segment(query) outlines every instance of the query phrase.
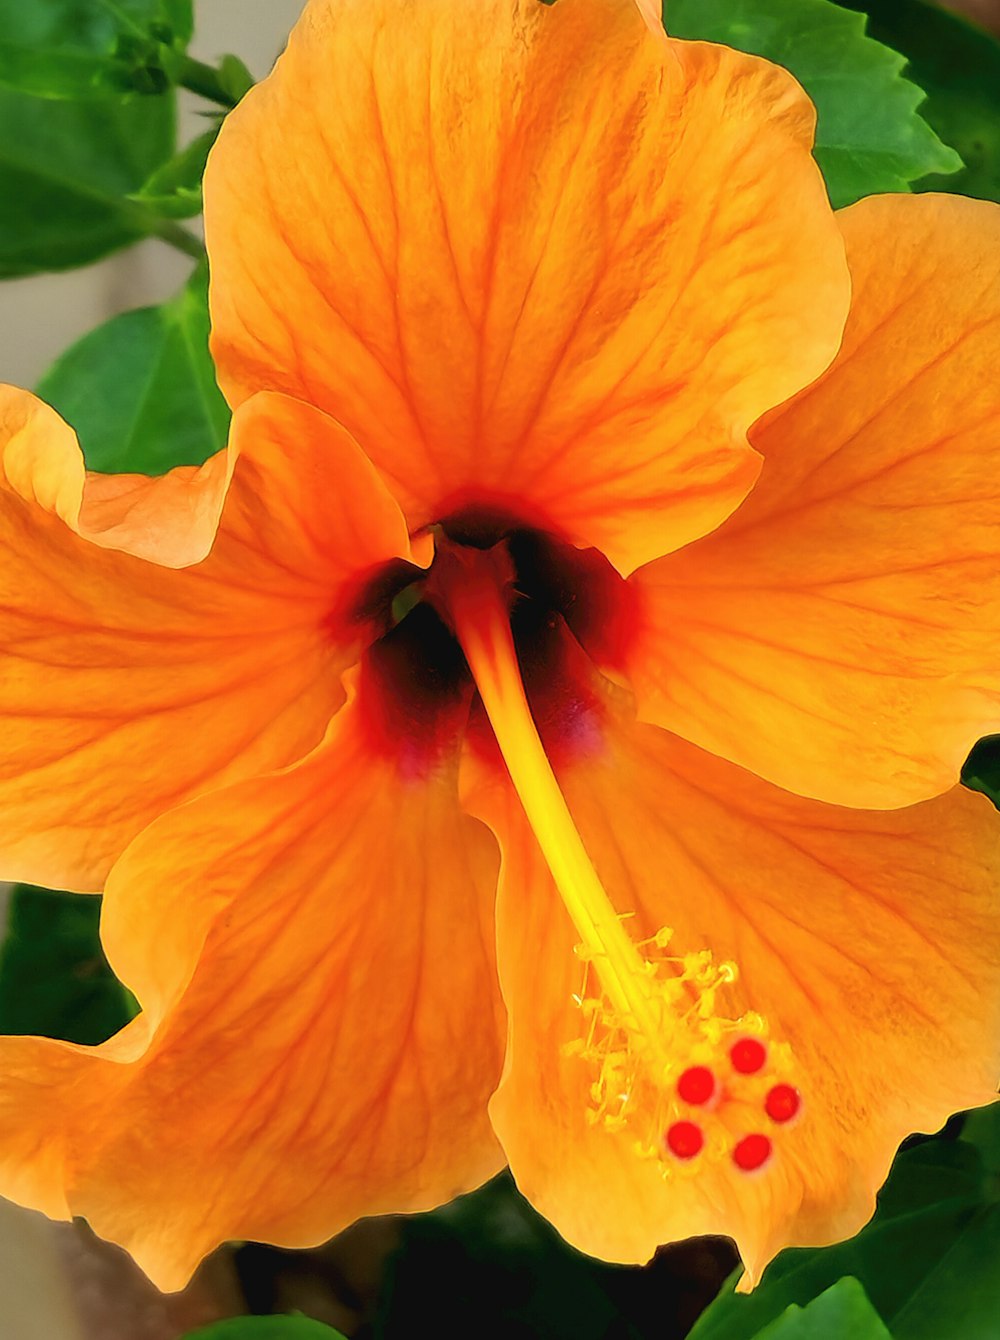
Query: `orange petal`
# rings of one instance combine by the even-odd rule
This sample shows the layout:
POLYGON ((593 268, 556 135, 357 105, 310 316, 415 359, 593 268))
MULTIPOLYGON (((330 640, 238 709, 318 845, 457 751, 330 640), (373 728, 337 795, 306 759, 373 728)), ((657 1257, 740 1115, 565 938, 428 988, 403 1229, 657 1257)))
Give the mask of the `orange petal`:
POLYGON ((180 467, 157 479, 138 475, 111 476, 87 473, 75 435, 54 410, 27 391, 0 384, 0 490, 34 504, 63 521, 73 533, 102 548, 122 551, 167 567, 180 568, 203 560, 212 546, 232 473, 232 452, 220 451, 201 467, 180 467))
POLYGON ((715 1112, 692 1105, 690 1114, 710 1139, 723 1138, 719 1160, 702 1157, 689 1165, 637 1154, 638 1125, 613 1132, 592 1119, 591 1066, 565 1050, 579 1043, 589 1024, 571 997, 582 989, 577 933, 569 921, 514 797, 496 770, 475 769, 469 806, 495 830, 504 856, 497 924, 499 972, 510 1021, 506 1071, 490 1111, 519 1187, 577 1248, 612 1261, 644 1262, 660 1243, 705 1233, 733 1236, 752 1278, 786 1245, 818 1245, 849 1236, 867 1220, 898 1143, 910 1132, 936 1130, 953 1110, 989 1101, 1000 1075, 1000 930, 996 914, 1000 819, 986 800, 963 790, 893 813, 846 810, 795 797, 654 727, 604 721, 604 744, 557 769, 576 823, 609 895, 637 943, 668 924, 676 930, 668 954, 706 950, 739 966, 738 982, 722 991, 720 1012, 733 1019, 750 1010, 764 1015, 775 1042, 791 1046, 790 1079, 803 1098, 801 1116, 787 1127, 770 1121, 762 1107, 775 1076, 747 1079, 733 1070, 726 1043, 711 1061, 724 1095, 715 1112), (741 1134, 756 1131, 773 1140, 771 1161, 754 1176, 736 1169, 730 1151, 741 1134))
POLYGON ((286 391, 332 412, 354 435, 395 490, 413 529, 476 502, 504 508, 604 552, 623 572, 710 530, 744 498, 761 465, 745 438, 754 418, 820 374, 837 350, 850 294, 842 244, 811 154, 814 112, 798 85, 779 67, 721 47, 653 38, 634 4, 616 0, 424 0, 312 0, 275 70, 226 121, 205 180, 207 236, 213 267, 213 344, 221 383, 233 404, 262 387, 286 391))
POLYGON ((995 374, 1000 332, 1000 207, 963 198, 889 196, 864 201, 840 215, 856 290, 842 354, 824 378, 755 431, 752 438, 767 460, 761 480, 743 508, 716 534, 636 575, 643 615, 631 668, 643 715, 795 792, 842 804, 887 808, 938 794, 954 783, 971 744, 1000 720, 1000 385, 995 374))
POLYGON ((197 792, 298 759, 318 741, 344 696, 338 674, 351 655, 347 630, 330 622, 348 594, 344 583, 362 579, 376 562, 410 554, 403 518, 355 444, 320 412, 276 396, 261 396, 240 409, 234 425, 232 453, 241 452, 215 548, 199 565, 178 572, 149 561, 192 563, 211 546, 230 471, 224 452, 197 471, 182 467, 161 478, 87 476, 72 429, 28 393, 6 390, 0 401, 0 522, 5 548, 0 585, 0 821, 3 831, 4 877, 60 887, 97 889, 127 842, 157 814, 197 792))
POLYGON ((642 17, 652 33, 658 36, 662 34, 664 30, 661 0, 636 0, 637 6, 642 17))
POLYGON ((182 1287, 200 1258, 226 1238, 261 1239, 290 1247, 314 1245, 363 1214, 424 1209, 480 1183, 503 1164, 485 1109, 501 1068, 502 1026, 493 962, 492 915, 498 856, 490 834, 457 808, 454 761, 417 785, 372 750, 356 709, 344 708, 323 745, 295 768, 200 798, 156 822, 130 847, 109 878, 102 930, 110 961, 139 998, 146 1012, 113 1040, 95 1050, 32 1038, 0 1039, 0 1191, 52 1213, 85 1215, 98 1233, 124 1245, 161 1289, 182 1287))

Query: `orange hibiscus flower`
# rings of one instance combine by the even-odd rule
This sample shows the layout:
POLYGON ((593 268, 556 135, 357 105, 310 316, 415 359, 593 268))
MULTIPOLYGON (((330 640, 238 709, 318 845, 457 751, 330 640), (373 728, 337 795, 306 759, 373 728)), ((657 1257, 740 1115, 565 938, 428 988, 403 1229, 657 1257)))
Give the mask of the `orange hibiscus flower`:
POLYGON ((1000 383, 1000 209, 967 199, 889 197, 833 215, 810 153, 814 110, 783 70, 715 45, 670 43, 621 0, 311 0, 277 69, 227 121, 205 182, 216 365, 235 414, 227 453, 156 480, 86 475, 71 428, 22 391, 2 398, 4 564, 1 799, 6 876, 105 892, 106 952, 143 1012, 102 1047, 11 1037, 0 1044, 0 1190, 55 1217, 81 1213, 171 1289, 223 1238, 310 1245, 362 1214, 427 1207, 482 1181, 508 1158, 521 1189, 574 1245, 616 1261, 644 1261, 660 1242, 699 1233, 731 1234, 753 1277, 782 1245, 832 1241, 864 1223, 900 1138, 992 1097, 1000 1067, 999 822, 988 802, 955 786, 964 752, 1000 710, 1000 383))

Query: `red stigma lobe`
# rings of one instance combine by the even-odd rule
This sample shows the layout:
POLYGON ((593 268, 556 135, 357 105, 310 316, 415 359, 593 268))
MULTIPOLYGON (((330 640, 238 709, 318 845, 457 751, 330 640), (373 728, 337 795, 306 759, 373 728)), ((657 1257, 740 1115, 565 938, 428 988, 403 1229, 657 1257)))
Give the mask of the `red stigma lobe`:
POLYGON ((664 1138, 668 1149, 677 1159, 687 1160, 695 1157, 700 1153, 704 1145, 704 1135, 700 1127, 692 1122, 683 1120, 673 1123, 668 1129, 664 1138))
POLYGON ((682 1101, 691 1105, 702 1105, 708 1103, 716 1093, 716 1080, 711 1070, 705 1066, 694 1066, 686 1069, 680 1076, 677 1083, 677 1092, 682 1101))
POLYGON ((732 1066, 739 1074, 755 1074, 764 1067, 767 1057, 766 1048, 762 1042, 755 1038, 745 1037, 734 1043, 729 1053, 732 1066))
POLYGON ((748 1172, 757 1170, 766 1163, 772 1152, 772 1143, 768 1137, 757 1133, 753 1133, 742 1138, 735 1147, 732 1155, 734 1163, 741 1171, 748 1172))
POLYGON ((801 1094, 790 1084, 778 1084, 768 1092, 765 1102, 765 1109, 771 1120, 777 1123, 785 1123, 793 1119, 798 1113, 801 1107, 801 1094))

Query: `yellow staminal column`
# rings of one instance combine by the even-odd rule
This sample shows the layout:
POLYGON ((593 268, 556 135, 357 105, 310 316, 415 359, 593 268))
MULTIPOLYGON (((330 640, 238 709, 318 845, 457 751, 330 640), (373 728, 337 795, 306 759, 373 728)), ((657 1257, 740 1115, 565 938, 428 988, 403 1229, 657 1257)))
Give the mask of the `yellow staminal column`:
MULTIPOLYGON (((763 1021, 753 1015, 730 1021, 716 1013, 716 994, 737 979, 735 966, 716 963, 706 950, 671 958, 666 952, 674 932, 666 927, 646 942, 634 943, 603 886, 577 830, 533 720, 520 673, 508 615, 513 575, 504 547, 483 551, 453 546, 445 538, 440 545, 426 592, 449 621, 462 647, 517 794, 563 902, 582 942, 577 951, 584 965, 584 981, 576 1001, 583 1014, 582 1037, 569 1049, 593 1067, 591 1118, 612 1129, 630 1129, 638 1154, 665 1160, 664 1168, 696 1159, 705 1144, 703 1127, 685 1119, 689 1108, 717 1108, 716 1080, 704 1062, 715 1058, 726 1041, 766 1049, 753 1035, 764 1033, 763 1021), (705 1096, 706 1076, 714 1090, 705 1096)), ((715 1153, 731 1152, 739 1137, 716 1120, 715 1153)), ((754 1103, 759 1109, 765 1076, 754 1084, 754 1103)))
POLYGON ((471 670, 512 781, 562 899, 581 938, 586 956, 594 958, 603 986, 617 1009, 648 1037, 650 1045, 668 1065, 670 1057, 663 1051, 658 1019, 647 987, 644 961, 625 931, 600 881, 578 833, 535 726, 525 694, 510 627, 502 551, 446 550, 438 560, 454 570, 445 574, 447 612, 471 670))

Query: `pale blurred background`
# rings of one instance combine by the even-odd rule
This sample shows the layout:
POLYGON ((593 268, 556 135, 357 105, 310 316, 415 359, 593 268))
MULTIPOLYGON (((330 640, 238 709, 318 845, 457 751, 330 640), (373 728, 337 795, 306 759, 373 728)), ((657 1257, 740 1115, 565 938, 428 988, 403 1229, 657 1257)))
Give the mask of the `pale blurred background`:
MULTIPOLYGON (((186 1330, 240 1310, 240 1293, 227 1256, 210 1261, 186 1296, 165 1299, 158 1296, 116 1250, 94 1243, 83 1230, 55 1225, 0 1201, 0 1340, 174 1340, 186 1330)), ((85 270, 0 284, 0 381, 32 388, 56 355, 92 327, 120 311, 162 301, 177 289, 190 269, 190 261, 154 240, 85 270)), ((198 28, 192 54, 213 64, 224 52, 235 51, 258 77, 269 71, 304 0, 201 0, 196 5, 198 28)), ((949 6, 1000 32, 1000 0, 952 0, 949 6)), ((194 138, 201 128, 196 99, 186 97, 181 128, 182 139, 194 138)))

